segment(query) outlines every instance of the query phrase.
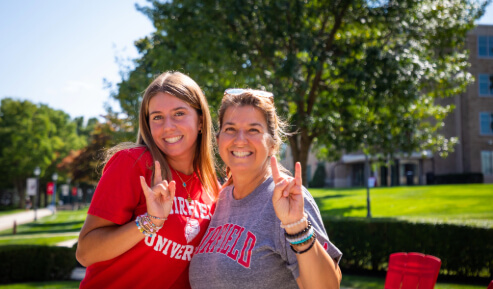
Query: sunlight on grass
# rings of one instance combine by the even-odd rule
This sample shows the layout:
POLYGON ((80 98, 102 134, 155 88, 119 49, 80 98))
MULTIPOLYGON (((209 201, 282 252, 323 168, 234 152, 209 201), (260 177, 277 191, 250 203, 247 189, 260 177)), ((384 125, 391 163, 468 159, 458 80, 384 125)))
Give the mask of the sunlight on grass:
MULTIPOLYGON (((370 193, 372 218, 394 218, 408 220, 414 222, 464 224, 481 227, 493 228, 493 211, 491 207, 493 200, 493 184, 470 184, 466 185, 448 185, 391 187, 371 188, 370 193)), ((367 212, 366 203, 366 188, 346 189, 320 189, 310 188, 309 190, 315 198, 323 215, 341 217, 366 217, 367 212)))
MULTIPOLYGON (((343 272, 343 278, 341 284, 341 288, 352 289, 380 289, 384 288, 385 281, 385 277, 380 277, 360 276, 345 274, 343 272)), ((485 289, 488 284, 484 285, 476 285, 454 284, 437 282, 434 288, 437 289, 485 289)))

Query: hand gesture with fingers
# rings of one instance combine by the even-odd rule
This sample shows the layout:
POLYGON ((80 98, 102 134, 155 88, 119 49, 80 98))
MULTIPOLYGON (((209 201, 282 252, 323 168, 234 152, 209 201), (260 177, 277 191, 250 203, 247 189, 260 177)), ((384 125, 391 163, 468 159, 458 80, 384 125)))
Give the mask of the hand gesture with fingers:
POLYGON ((274 192, 272 198, 274 209, 278 218, 280 219, 283 224, 291 224, 301 219, 304 215, 304 201, 302 191, 302 187, 301 166, 299 162, 296 163, 295 168, 295 177, 283 176, 280 174, 276 157, 272 156, 271 159, 271 166, 273 179, 275 183, 274 192))
MULTIPOLYGON (((169 184, 166 180, 162 181, 161 169, 159 161, 155 161, 155 170, 153 184, 152 189, 148 186, 144 177, 140 176, 141 185, 146 198, 147 210, 148 214, 161 218, 167 218, 171 210, 175 194, 176 182, 172 180, 169 184)), ((157 225, 161 225, 154 221, 157 220, 152 220, 157 225)))

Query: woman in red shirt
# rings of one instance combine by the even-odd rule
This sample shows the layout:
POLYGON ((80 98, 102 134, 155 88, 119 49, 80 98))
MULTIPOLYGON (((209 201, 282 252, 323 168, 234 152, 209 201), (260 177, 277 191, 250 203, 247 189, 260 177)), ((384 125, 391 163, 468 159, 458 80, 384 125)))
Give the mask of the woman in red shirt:
POLYGON ((80 233, 76 256, 79 262, 88 268, 79 288, 189 288, 188 271, 191 255, 206 231, 214 209, 214 202, 219 190, 213 156, 213 129, 207 101, 200 88, 190 77, 178 72, 165 72, 158 77, 147 87, 141 103, 137 143, 123 143, 108 151, 102 176, 98 184, 83 227, 80 233))

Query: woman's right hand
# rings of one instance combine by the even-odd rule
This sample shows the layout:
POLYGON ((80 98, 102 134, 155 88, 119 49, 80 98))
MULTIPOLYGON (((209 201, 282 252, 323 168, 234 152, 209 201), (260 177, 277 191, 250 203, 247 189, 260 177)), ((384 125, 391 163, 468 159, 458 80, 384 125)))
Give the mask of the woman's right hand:
MULTIPOLYGON (((155 168, 153 184, 152 189, 148 186, 144 177, 140 176, 141 185, 146 198, 147 210, 148 214, 156 217, 163 218, 167 218, 170 212, 172 207, 175 194, 176 182, 172 181, 168 184, 167 180, 162 181, 161 169, 159 161, 155 161, 155 168)), ((160 226, 164 223, 164 220, 151 219, 155 225, 160 226)))

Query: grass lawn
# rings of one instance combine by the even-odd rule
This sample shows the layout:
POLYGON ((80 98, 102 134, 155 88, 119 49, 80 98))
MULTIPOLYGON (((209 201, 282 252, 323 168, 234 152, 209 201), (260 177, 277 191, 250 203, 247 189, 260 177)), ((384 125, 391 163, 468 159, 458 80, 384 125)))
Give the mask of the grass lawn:
MULTIPOLYGON (((341 288, 354 289, 380 289, 384 288, 385 278, 383 277, 358 276, 345 274, 343 272, 343 278, 341 284, 341 288)), ((443 283, 437 282, 434 288, 437 289, 485 289, 489 284, 481 285, 473 285, 457 284, 443 283)))
POLYGON ((17 226, 17 235, 12 235, 12 229, 8 229, 0 232, 0 245, 24 244, 43 245, 54 245, 60 242, 72 239, 76 239, 87 215, 87 209, 82 210, 72 211, 57 211, 56 215, 51 215, 40 219, 36 222, 29 223, 17 226))
MULTIPOLYGON (((370 190, 371 209, 372 217, 377 218, 395 218, 418 222, 428 222, 464 224, 489 228, 493 228, 493 211, 490 206, 493 202, 493 184, 470 184, 466 185, 405 186, 399 187, 377 187, 370 190)), ((337 217, 348 217, 365 218, 367 213, 366 200, 366 188, 352 189, 320 189, 310 188, 309 190, 314 197, 323 215, 337 217)))
POLYGON ((0 217, 3 216, 4 216, 17 213, 26 212, 26 210, 18 209, 14 209, 16 210, 6 210, 4 211, 0 210, 0 217))
POLYGON ((72 289, 79 288, 80 281, 53 281, 51 282, 40 282, 22 283, 12 284, 0 285, 0 289, 27 289, 34 288, 55 289, 63 289, 67 288, 68 289, 72 289))

